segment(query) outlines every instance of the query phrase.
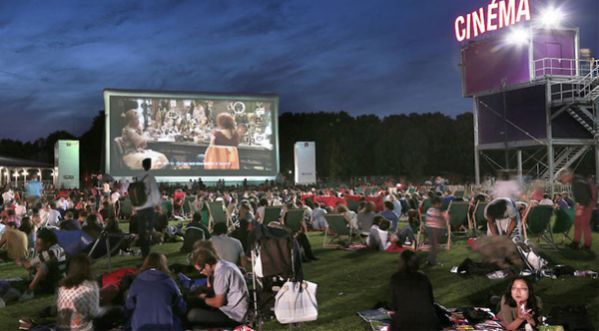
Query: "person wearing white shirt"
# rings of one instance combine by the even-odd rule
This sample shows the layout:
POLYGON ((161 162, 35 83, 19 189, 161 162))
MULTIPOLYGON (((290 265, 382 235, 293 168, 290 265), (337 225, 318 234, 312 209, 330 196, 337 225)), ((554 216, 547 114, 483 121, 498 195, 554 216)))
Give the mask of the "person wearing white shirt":
POLYGON ((150 234, 154 226, 155 220, 156 218, 155 209, 160 209, 161 199, 159 188, 154 176, 149 172, 152 166, 151 158, 147 158, 142 161, 142 165, 145 171, 136 177, 138 181, 142 181, 145 185, 146 201, 143 205, 135 207, 138 232, 142 256, 145 258, 150 253, 150 234))

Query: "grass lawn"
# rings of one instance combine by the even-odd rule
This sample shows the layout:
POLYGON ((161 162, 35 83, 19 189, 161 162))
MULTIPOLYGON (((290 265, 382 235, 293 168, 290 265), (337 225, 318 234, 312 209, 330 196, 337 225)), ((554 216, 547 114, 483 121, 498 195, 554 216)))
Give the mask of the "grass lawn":
MULTIPOLYGON (((385 301, 390 302, 388 284, 391 275, 396 269, 397 254, 359 251, 352 252, 348 251, 322 248, 322 233, 310 233, 310 239, 319 261, 304 264, 305 279, 318 284, 317 296, 319 307, 319 317, 317 321, 304 324, 303 330, 366 330, 367 326, 355 315, 358 311, 372 308, 377 302, 385 301)), ((458 240, 449 252, 443 252, 439 257, 440 265, 424 270, 431 280, 436 301, 447 307, 468 306, 487 306, 489 293, 500 295, 507 284, 507 280, 490 280, 484 277, 461 277, 449 272, 450 268, 468 257, 478 260, 477 255, 468 249, 464 240, 458 240)), ((586 304, 595 327, 599 329, 599 279, 573 277, 558 279, 543 278, 535 284, 535 291, 543 300, 545 314, 555 305, 586 304)), ((54 298, 49 296, 36 298, 30 301, 14 304, 0 310, 0 330, 17 330, 19 317, 33 316, 44 307, 53 303, 54 298)), ((581 257, 582 253, 564 248, 558 251, 542 250, 552 264, 567 264, 579 269, 599 270, 598 258, 589 259, 581 257)), ((170 263, 178 262, 185 263, 185 256, 177 252, 181 243, 171 243, 152 247, 154 250, 166 253, 170 263)), ((19 277, 26 276, 25 272, 11 264, 0 264, 0 278, 19 277)), ((113 259, 113 268, 141 264, 141 257, 120 256, 113 259)), ((284 330, 288 328, 273 321, 266 323, 265 330, 284 330)), ((106 260, 95 263, 96 272, 107 270, 106 260)), ((599 254, 599 234, 594 233, 593 251, 599 254)), ((556 240, 561 241, 561 235, 556 240)))

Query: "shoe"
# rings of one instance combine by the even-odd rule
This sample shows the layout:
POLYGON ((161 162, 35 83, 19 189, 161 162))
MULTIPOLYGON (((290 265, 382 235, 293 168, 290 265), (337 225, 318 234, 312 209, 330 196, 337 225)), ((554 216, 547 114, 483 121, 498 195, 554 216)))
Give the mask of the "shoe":
POLYGON ((34 293, 29 291, 28 291, 24 293, 23 293, 19 299, 19 301, 25 301, 30 300, 34 298, 34 293))
POLYGON ((313 256, 308 258, 311 260, 316 261, 321 260, 318 258, 319 257, 313 256))
POLYGON ((566 245, 566 247, 576 250, 580 249, 579 248, 579 243, 577 242, 572 241, 570 244, 566 245))

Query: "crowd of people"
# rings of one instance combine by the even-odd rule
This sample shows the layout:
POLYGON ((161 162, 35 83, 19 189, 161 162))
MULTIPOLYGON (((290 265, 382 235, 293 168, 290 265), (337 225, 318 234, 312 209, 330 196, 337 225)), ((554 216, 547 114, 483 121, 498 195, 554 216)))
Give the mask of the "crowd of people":
MULTIPOLYGON (((185 185, 158 185, 151 172, 151 161, 147 158, 143 164, 145 171, 136 177, 144 184, 148 199, 143 204, 131 207, 128 195, 128 181, 97 180, 93 186, 77 190, 52 190, 33 178, 23 187, 4 187, 0 203, 0 259, 23 267, 31 275, 26 280, 0 280, 0 306, 56 292, 56 327, 61 330, 92 330, 95 325, 106 325, 115 320, 109 307, 119 306, 124 324, 135 330, 178 330, 194 325, 231 327, 244 323, 248 315, 249 294, 244 271, 253 269, 249 261, 253 230, 267 223, 273 226, 285 225, 287 211, 301 209, 303 216, 299 227, 292 235, 301 248, 304 263, 318 260, 306 235, 308 231, 330 232, 326 214, 342 215, 355 241, 367 249, 378 251, 402 251, 398 271, 391 280, 394 314, 394 329, 438 329, 433 307, 432 284, 419 270, 418 255, 412 251, 420 245, 416 233, 425 232, 429 248, 428 265, 437 265, 438 246, 442 236, 451 230, 446 209, 450 202, 465 199, 439 181, 418 187, 392 183, 331 188, 296 187, 278 187, 273 185, 206 188, 202 183, 191 181, 185 185), (105 249, 94 256, 90 245, 71 255, 58 243, 60 231, 80 231, 94 243, 108 233, 114 235, 116 250, 119 254, 141 255, 143 262, 139 267, 126 268, 112 281, 94 278, 90 258, 113 253, 105 249), (189 253, 189 265, 170 267, 165 255, 152 251, 151 245, 170 240, 181 240, 181 252, 189 253), (184 270, 205 281, 191 296, 172 276, 175 269, 184 270), (228 222, 214 223, 208 205, 220 201, 228 222), (280 219, 265 220, 266 208, 281 205, 280 219), (129 222, 129 234, 123 231, 122 222, 129 222), (408 224, 400 227, 400 219, 408 219, 408 224), (415 300, 395 300, 407 296, 415 300), (177 225, 169 224, 169 220, 177 220, 177 225)), ((553 199, 537 188, 526 194, 499 181, 495 187, 501 191, 480 190, 471 192, 469 200, 472 209, 479 201, 488 201, 485 213, 488 236, 503 235, 517 239, 522 235, 522 213, 528 205, 549 204, 557 208, 575 208, 573 248, 591 251, 590 218, 596 199, 596 189, 591 182, 564 169, 558 177, 565 183, 572 183, 573 200, 565 193, 556 194, 553 199)), ((541 300, 535 296, 530 282, 524 278, 513 278, 501 302, 498 315, 506 329, 515 329, 527 323, 533 326, 539 323, 541 300)))

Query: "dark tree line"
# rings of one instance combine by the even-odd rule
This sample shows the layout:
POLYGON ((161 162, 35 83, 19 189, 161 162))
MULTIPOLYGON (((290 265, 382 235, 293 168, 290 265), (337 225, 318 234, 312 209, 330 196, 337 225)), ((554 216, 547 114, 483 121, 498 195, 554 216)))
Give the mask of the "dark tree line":
MULTIPOLYGON (((438 175, 453 177, 457 180, 470 180, 473 175, 473 121, 471 113, 465 113, 453 118, 440 113, 391 115, 383 118, 373 115, 364 115, 353 117, 345 112, 333 113, 318 112, 320 113, 284 113, 279 118, 280 166, 284 174, 293 169, 293 146, 296 141, 316 141, 317 176, 339 179, 345 179, 355 176, 388 175, 393 176, 404 176, 415 179, 438 175)), ((94 119, 90 129, 78 138, 65 131, 58 131, 32 142, 23 142, 7 139, 0 140, 0 155, 53 163, 54 143, 60 139, 80 139, 80 168, 83 175, 101 171, 103 159, 102 155, 104 124, 104 113, 100 112, 94 119)))
POLYGON ((402 176, 415 179, 438 175, 450 176, 458 180, 470 180, 474 174, 473 149, 473 118, 471 113, 465 113, 453 118, 440 113, 391 115, 383 118, 373 115, 364 115, 353 117, 344 112, 336 113, 283 113, 279 118, 280 160, 281 170, 285 173, 293 168, 293 146, 296 141, 316 141, 317 172, 319 177, 344 179, 355 176, 383 175, 402 176))

